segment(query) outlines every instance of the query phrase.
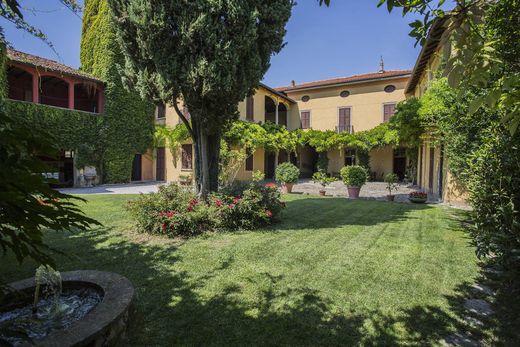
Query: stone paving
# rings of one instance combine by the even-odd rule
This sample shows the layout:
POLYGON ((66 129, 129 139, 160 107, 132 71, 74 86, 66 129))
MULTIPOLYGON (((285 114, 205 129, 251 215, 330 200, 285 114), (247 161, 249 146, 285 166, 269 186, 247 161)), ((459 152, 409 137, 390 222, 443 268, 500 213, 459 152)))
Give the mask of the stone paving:
MULTIPOLYGON (((360 198, 374 200, 386 200, 386 196, 388 195, 388 191, 386 188, 386 183, 382 182, 369 182, 361 188, 360 194, 360 198)), ((292 188, 294 193, 318 195, 320 190, 322 190, 322 186, 313 182, 310 180, 299 180, 301 181, 292 188)), ((413 191, 418 191, 417 187, 403 184, 399 184, 398 190, 394 192, 396 202, 409 202, 408 198, 408 194, 413 191)), ((336 181, 325 188, 326 194, 328 196, 347 196, 347 187, 340 181, 336 181)))
MULTIPOLYGON (((60 192, 68 194, 134 194, 156 192, 159 186, 165 183, 159 182, 144 182, 140 183, 116 184, 99 185, 99 186, 80 188, 70 188, 60 189, 60 192)), ((360 194, 360 198, 374 200, 385 200, 388 193, 386 189, 386 184, 382 182, 369 182, 362 187, 360 194)), ((295 185, 292 192, 302 194, 318 195, 322 189, 321 185, 315 183, 310 180, 301 180, 295 185)), ((347 196, 347 187, 340 181, 336 181, 325 188, 327 196, 347 196)), ((408 193, 418 190, 415 186, 400 184, 398 190, 394 192, 396 202, 408 202, 408 193)), ((274 181, 265 181, 269 183, 274 181)))

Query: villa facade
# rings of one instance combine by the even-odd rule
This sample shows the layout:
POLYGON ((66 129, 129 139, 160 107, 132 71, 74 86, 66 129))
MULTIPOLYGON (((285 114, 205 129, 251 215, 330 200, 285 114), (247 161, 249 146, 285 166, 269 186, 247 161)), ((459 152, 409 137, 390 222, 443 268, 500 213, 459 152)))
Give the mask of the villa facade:
MULTIPOLYGON (((289 86, 274 89, 261 84, 252 97, 247 98, 238 105, 240 120, 263 123, 268 122, 283 125, 289 130, 304 129, 331 130, 337 132, 356 132, 370 129, 390 119, 394 113, 397 103, 405 99, 404 91, 411 73, 409 70, 381 71, 373 73, 300 84, 293 83, 289 86)), ((175 181, 183 181, 192 176, 193 166, 193 148, 189 140, 182 144, 180 154, 172 153, 165 147, 156 148, 142 155, 136 156, 136 173, 134 177, 140 180, 175 181)), ((310 177, 316 169, 317 154, 311 147, 299 148, 297 155, 285 153, 267 153, 262 149, 257 149, 244 163, 237 175, 237 180, 249 180, 252 176, 252 172, 258 170, 264 173, 267 178, 273 178, 275 168, 279 163, 290 161, 299 167, 303 177, 310 177)), ((404 149, 389 146, 369 152, 372 178, 382 180, 384 174, 393 172, 404 178, 408 163, 404 149)), ((342 166, 355 164, 354 152, 348 149, 332 150, 327 153, 329 160, 328 172, 337 176, 342 166)), ((173 127, 181 121, 171 106, 159 106, 156 112, 156 124, 173 127)), ((180 100, 177 105, 189 118, 189 113, 180 100)))
MULTIPOLYGON (((419 148, 418 159, 417 176, 418 184, 422 191, 426 192, 443 201, 452 204, 456 204, 465 202, 467 198, 467 194, 450 171, 449 168, 449 160, 445 157, 443 143, 439 144, 431 135, 427 134, 423 136, 422 144, 419 148)), ((446 22, 449 17, 436 20, 421 51, 417 60, 410 79, 405 90, 407 97, 421 97, 427 89, 429 84, 443 68, 443 62, 446 50, 446 45, 442 39, 445 32, 446 22)))

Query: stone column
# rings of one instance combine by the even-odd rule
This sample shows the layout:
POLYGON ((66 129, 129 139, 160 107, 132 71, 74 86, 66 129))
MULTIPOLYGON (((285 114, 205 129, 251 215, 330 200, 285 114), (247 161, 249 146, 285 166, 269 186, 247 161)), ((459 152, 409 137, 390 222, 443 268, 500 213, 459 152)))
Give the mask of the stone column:
POLYGON ((74 82, 70 81, 69 80, 68 87, 68 108, 70 109, 74 109, 75 105, 74 104, 74 82))
POLYGON ((39 97, 39 77, 37 73, 33 73, 32 76, 32 102, 34 103, 38 103, 40 102, 39 97))

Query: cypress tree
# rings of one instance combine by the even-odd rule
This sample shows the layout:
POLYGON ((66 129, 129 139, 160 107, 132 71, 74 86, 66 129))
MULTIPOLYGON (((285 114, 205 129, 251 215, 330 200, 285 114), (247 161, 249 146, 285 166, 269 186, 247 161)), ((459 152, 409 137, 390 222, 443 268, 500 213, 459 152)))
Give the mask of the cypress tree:
POLYGON ((125 74, 130 82, 134 83, 142 93, 155 100, 171 104, 189 129, 194 144, 195 160, 195 178, 199 193, 204 196, 218 188, 218 165, 221 135, 230 123, 238 118, 238 103, 256 88, 269 66, 271 55, 282 50, 285 26, 289 18, 293 4, 293 0, 184 0, 174 1, 110 0, 109 5, 116 20, 116 32, 125 57, 125 74), (184 118, 177 105, 178 98, 183 99, 191 114, 190 123, 184 118))

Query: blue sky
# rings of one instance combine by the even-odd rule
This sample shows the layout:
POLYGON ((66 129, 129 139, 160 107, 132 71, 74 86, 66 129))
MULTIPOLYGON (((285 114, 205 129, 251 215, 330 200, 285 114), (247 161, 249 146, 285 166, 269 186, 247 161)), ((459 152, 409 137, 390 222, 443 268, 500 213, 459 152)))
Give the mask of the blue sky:
MULTIPOLYGON (((412 69, 419 51, 419 47, 414 47, 415 40, 408 36, 409 28, 408 24, 413 18, 409 16, 403 18, 399 12, 389 14, 385 8, 376 8, 377 0, 332 0, 332 7, 319 7, 317 0, 299 0, 287 26, 286 45, 280 54, 273 56, 271 67, 266 74, 263 82, 273 87, 287 85, 294 79, 297 83, 377 71, 380 57, 383 54, 386 69, 412 69)), ((43 30, 54 45, 59 57, 44 43, 28 34, 16 29, 4 20, 0 19, 0 25, 4 27, 6 38, 16 49, 59 61, 73 67, 79 67, 79 51, 81 32, 81 19, 73 14, 56 0, 21 0, 26 20, 35 26, 43 30), (31 8, 39 11, 31 12, 31 8)))

